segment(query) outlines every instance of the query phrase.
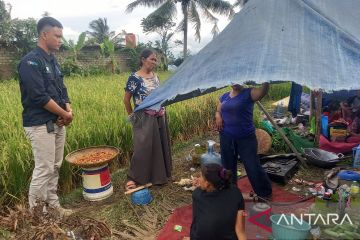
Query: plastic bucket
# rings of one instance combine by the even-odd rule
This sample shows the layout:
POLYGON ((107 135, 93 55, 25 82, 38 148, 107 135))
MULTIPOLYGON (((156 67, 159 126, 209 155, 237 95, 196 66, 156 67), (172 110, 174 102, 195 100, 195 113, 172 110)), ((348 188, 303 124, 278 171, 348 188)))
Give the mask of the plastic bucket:
POLYGON ((311 228, 311 227, 307 222, 303 221, 301 223, 300 218, 298 222, 297 219, 296 221, 295 216, 293 216, 282 214, 276 214, 278 215, 274 215, 270 216, 270 220, 272 224, 272 231, 273 237, 277 240, 301 240, 306 239, 308 235, 311 228))
POLYGON ((150 203, 153 199, 151 195, 150 190, 146 188, 145 188, 143 189, 142 189, 133 193, 132 192, 131 199, 133 204, 138 205, 146 205, 150 203))
POLYGON ((93 201, 99 201, 107 198, 113 194, 113 186, 112 186, 108 164, 106 164, 99 167, 89 168, 82 168, 83 188, 83 195, 86 200, 93 201))

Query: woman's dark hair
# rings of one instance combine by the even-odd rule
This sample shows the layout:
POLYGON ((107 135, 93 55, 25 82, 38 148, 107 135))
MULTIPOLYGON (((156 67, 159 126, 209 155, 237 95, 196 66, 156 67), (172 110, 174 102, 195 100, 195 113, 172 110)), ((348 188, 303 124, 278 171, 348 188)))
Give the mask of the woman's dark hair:
POLYGON ((356 109, 358 110, 354 113, 354 116, 360 118, 360 109, 356 109))
POLYGON ((62 29, 63 27, 61 23, 57 20, 55 18, 49 17, 44 17, 40 19, 37 24, 37 31, 38 35, 40 35, 42 31, 43 32, 46 27, 57 27, 62 29))
POLYGON ((157 53, 154 50, 146 48, 147 49, 143 49, 140 54, 139 61, 139 66, 142 67, 142 59, 145 58, 145 59, 149 57, 150 55, 155 54, 157 53))
POLYGON ((209 182, 218 190, 223 190, 221 189, 229 188, 231 184, 231 178, 232 174, 231 171, 224 168, 221 165, 212 163, 210 164, 206 164, 201 167, 202 176, 209 182))
POLYGON ((330 113, 336 111, 340 109, 340 102, 336 100, 333 100, 329 103, 328 108, 328 109, 330 113))

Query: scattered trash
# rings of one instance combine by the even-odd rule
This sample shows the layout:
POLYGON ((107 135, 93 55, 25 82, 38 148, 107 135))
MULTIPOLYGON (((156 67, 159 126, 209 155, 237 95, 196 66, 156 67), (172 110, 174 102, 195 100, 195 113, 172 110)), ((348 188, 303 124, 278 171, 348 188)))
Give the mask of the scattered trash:
POLYGON ((175 231, 181 232, 182 230, 182 226, 180 225, 175 225, 174 228, 175 231))
POLYGON ((308 188, 308 190, 311 194, 316 195, 317 195, 317 192, 315 188, 308 188))
POLYGON ((328 200, 332 199, 331 198, 331 196, 332 194, 328 192, 325 192, 323 196, 323 199, 328 200))
POLYGON ((191 179, 187 178, 181 178, 180 181, 176 182, 173 182, 176 184, 180 186, 183 186, 192 185, 192 181, 193 177, 191 179))
POLYGON ((313 239, 318 239, 321 235, 321 231, 319 227, 315 227, 317 228, 312 228, 310 231, 310 232, 313 237, 313 239))
POLYGON ((303 180, 301 179, 294 179, 294 182, 298 184, 302 184, 303 182, 303 180))
POLYGON ((290 123, 290 119, 287 117, 286 117, 279 119, 275 119, 275 122, 279 125, 289 124, 290 123))
POLYGON ((182 188, 186 191, 193 191, 197 188, 195 186, 187 187, 186 186, 182 188))
POLYGON ((354 195, 358 194, 360 189, 358 188, 360 188, 358 183, 356 182, 358 181, 353 181, 350 188, 351 188, 351 194, 354 195))
POLYGON ((191 166, 190 171, 192 171, 192 172, 196 171, 196 169, 192 167, 191 166))
POLYGON ((293 179, 295 180, 291 180, 290 183, 295 183, 299 185, 304 185, 312 187, 316 184, 315 183, 301 179, 293 179))
POLYGON ((264 239, 264 237, 259 234, 256 234, 256 239, 264 239))
POLYGON ((296 187, 292 187, 292 190, 296 192, 302 191, 301 190, 301 189, 296 187))
POLYGON ((71 238, 72 240, 76 240, 77 239, 73 231, 68 231, 67 233, 67 237, 71 238))

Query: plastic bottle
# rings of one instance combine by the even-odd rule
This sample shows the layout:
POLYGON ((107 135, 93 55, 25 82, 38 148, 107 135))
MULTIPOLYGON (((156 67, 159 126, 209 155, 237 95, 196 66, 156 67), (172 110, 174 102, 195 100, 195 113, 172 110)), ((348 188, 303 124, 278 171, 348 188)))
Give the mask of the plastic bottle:
POLYGON ((201 163, 202 165, 206 164, 215 163, 221 165, 221 158, 220 154, 219 154, 214 151, 214 146, 215 142, 211 140, 208 140, 208 149, 207 153, 201 155, 201 163))
POLYGON ((279 102, 276 106, 274 113, 274 117, 277 118, 281 118, 283 115, 282 111, 283 105, 282 101, 279 105, 279 102))
POLYGON ((353 181, 350 187, 350 191, 351 195, 355 195, 359 194, 360 189, 359 185, 357 181, 353 181))
POLYGON ((353 165, 354 168, 360 168, 360 144, 356 149, 355 151, 353 165))
POLYGON ((198 154, 202 154, 202 152, 201 145, 199 144, 195 144, 194 149, 195 147, 195 153, 198 154))
POLYGON ((327 138, 329 138, 329 134, 328 121, 328 116, 323 115, 321 118, 321 131, 322 135, 326 137, 327 138))

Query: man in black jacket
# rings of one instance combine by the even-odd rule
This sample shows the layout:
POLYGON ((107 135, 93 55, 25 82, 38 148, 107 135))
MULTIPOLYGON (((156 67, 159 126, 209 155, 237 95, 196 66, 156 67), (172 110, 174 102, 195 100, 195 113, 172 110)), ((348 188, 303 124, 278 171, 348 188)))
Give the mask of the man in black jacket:
POLYGON ((66 131, 65 126, 70 124, 73 119, 73 115, 66 87, 65 87, 60 67, 55 58, 53 53, 60 48, 63 28, 60 22, 51 17, 45 17, 40 19, 37 25, 38 37, 38 43, 36 48, 23 57, 18 67, 20 78, 20 83, 21 99, 23 107, 23 111, 22 115, 25 132, 31 143, 34 157, 35 164, 30 185, 29 194, 29 204, 31 209, 36 205, 38 201, 43 201, 51 207, 58 209, 60 215, 65 216, 70 215, 72 211, 61 207, 58 199, 57 192, 59 172, 63 159, 66 131))

